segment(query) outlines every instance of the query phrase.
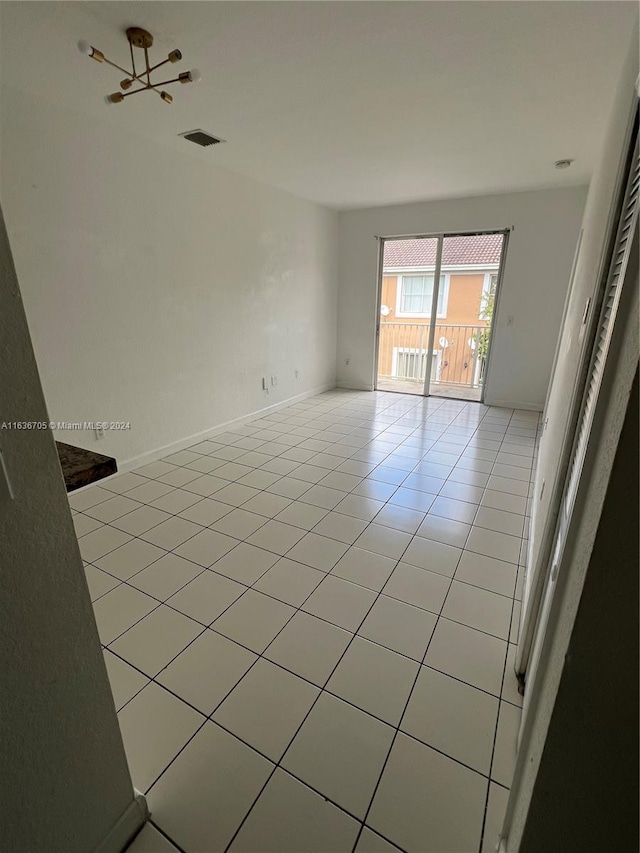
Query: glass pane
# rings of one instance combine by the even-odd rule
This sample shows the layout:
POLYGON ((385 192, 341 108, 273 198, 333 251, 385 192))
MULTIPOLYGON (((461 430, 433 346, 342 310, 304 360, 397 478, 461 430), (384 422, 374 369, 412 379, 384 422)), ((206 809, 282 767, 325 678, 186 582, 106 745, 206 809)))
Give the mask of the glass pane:
POLYGON ((443 239, 442 262, 446 270, 446 290, 441 286, 434 339, 439 352, 439 371, 430 384, 430 394, 468 400, 480 400, 485 373, 495 294, 504 234, 499 234, 448 236, 443 239))
POLYGON ((378 366, 377 389, 422 395, 424 391, 424 376, 426 368, 426 355, 428 347, 435 264, 438 245, 437 237, 385 240, 384 247, 378 345, 378 366))

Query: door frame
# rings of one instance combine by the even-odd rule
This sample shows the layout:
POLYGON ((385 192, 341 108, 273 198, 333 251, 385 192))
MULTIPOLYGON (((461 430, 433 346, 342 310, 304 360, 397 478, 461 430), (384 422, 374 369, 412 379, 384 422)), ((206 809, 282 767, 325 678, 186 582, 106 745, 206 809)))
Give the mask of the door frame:
MULTIPOLYGON (((565 483, 568 472, 591 362, 591 355, 596 338, 600 314, 618 234, 618 228, 627 195, 627 185, 633 166, 638 135, 637 100, 634 93, 612 193, 609 212, 603 236, 598 269, 593 290, 588 294, 582 321, 584 336, 574 377, 562 437, 562 444, 557 454, 554 480, 546 485, 553 490, 546 512, 538 523, 537 507, 545 485, 536 478, 535 487, 538 498, 534 500, 531 521, 531 535, 527 557, 527 573, 524 586, 518 646, 516 655, 515 670, 521 683, 525 683, 532 656, 539 617, 544 600, 544 594, 552 561, 565 483), (536 532, 539 544, 535 563, 533 547, 536 532)), ((581 228, 576 247, 562 321, 561 331, 564 326, 582 248, 584 228, 581 228)), ((544 408, 544 430, 547 424, 547 411, 562 342, 561 333, 557 342, 550 382, 544 408)))
POLYGON ((440 281, 444 239, 444 234, 439 234, 437 244, 431 310, 429 321, 429 329, 427 347, 427 359, 423 389, 423 397, 430 396, 432 365, 433 361, 433 350, 435 343, 435 333, 437 321, 437 311, 440 289, 440 281))
POLYGON ((479 236, 495 234, 503 234, 503 241, 500 256, 494 303, 494 309, 490 326, 491 332, 489 339, 480 403, 484 405, 493 352, 493 334, 499 310, 499 305, 510 233, 514 230, 514 225, 505 228, 462 231, 443 231, 428 233, 374 236, 378 244, 377 265, 377 281, 373 338, 374 344, 373 372, 371 387, 374 391, 378 390, 378 378, 380 331, 381 324, 380 315, 384 261, 384 246, 386 241, 429 239, 437 239, 438 241, 430 323, 427 350, 428 363, 422 395, 412 396, 430 396, 430 375, 436 323, 431 321, 433 317, 437 320, 436 311, 440 285, 439 274, 441 270, 444 239, 448 237, 467 236, 479 236))

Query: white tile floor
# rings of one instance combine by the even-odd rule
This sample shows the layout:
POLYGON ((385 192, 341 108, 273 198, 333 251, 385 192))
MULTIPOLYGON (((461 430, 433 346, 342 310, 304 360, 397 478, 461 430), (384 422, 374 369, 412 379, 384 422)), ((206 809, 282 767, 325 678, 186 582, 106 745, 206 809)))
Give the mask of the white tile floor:
POLYGON ((397 850, 421 853, 484 853, 494 849, 513 769, 521 702, 512 668, 519 611, 538 414, 394 394, 333 391, 303 402, 69 497, 134 783, 148 797, 154 820, 131 846, 136 853, 161 853, 175 848, 190 853, 226 851, 372 853, 397 850))

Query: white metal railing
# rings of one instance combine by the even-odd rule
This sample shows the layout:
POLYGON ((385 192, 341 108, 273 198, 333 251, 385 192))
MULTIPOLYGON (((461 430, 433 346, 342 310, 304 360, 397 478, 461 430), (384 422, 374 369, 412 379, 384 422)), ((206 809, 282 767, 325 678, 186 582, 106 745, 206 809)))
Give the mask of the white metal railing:
MULTIPOLYGON (((489 328, 484 325, 461 325, 436 323, 431 370, 431 385, 454 385, 477 388, 482 384, 489 333, 489 328)), ((429 334, 429 323, 407 323, 382 321, 380 325, 378 365, 378 373, 380 377, 417 382, 424 382, 426 372, 429 334)))

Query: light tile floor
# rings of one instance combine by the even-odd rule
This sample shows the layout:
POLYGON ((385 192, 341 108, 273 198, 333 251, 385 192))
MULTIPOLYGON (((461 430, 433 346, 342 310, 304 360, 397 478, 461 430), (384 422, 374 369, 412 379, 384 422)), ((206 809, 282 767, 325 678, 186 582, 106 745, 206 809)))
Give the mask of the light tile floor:
POLYGON ((130 847, 137 853, 162 853, 176 848, 189 853, 265 853, 406 851, 410 853, 486 853, 494 849, 512 775, 521 702, 513 672, 539 415, 451 400, 335 390, 295 405, 69 496, 134 784, 147 795, 154 820, 130 847))

